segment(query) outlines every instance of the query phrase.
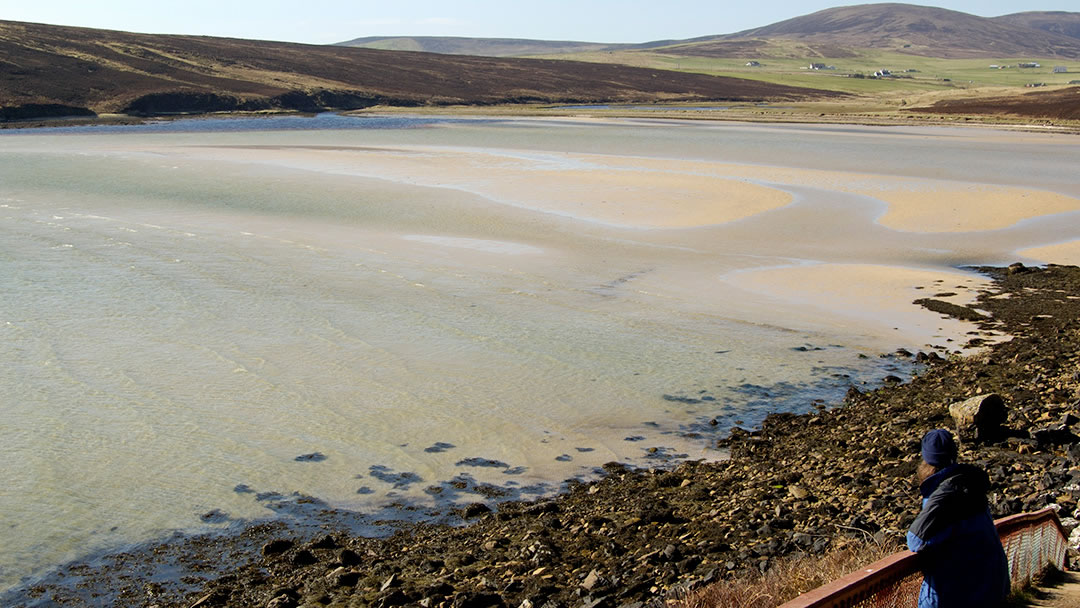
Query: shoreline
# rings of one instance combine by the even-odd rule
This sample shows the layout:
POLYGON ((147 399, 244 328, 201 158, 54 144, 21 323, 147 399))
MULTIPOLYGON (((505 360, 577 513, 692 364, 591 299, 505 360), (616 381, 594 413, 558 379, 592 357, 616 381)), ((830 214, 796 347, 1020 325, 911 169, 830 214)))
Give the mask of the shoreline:
POLYGON ((1049 265, 1045 268, 978 269, 994 278, 990 290, 981 293, 977 306, 993 314, 979 325, 1013 337, 972 355, 945 360, 922 354, 926 367, 909 383, 888 385, 864 394, 852 389, 843 404, 819 405, 815 414, 771 414, 758 431, 737 431, 722 442, 732 457, 720 462, 686 462, 672 469, 634 470, 613 463, 605 466, 606 477, 591 483, 569 481, 563 494, 536 502, 504 502, 493 512, 480 502, 460 510, 462 528, 438 523, 406 524, 386 539, 356 537, 341 531, 348 516, 307 497, 279 497, 278 512, 315 516, 303 535, 280 523, 263 523, 223 537, 193 537, 99 560, 98 565, 67 566, 70 587, 45 583, 7 601, 32 607, 38 601, 78 606, 86 589, 113 592, 119 605, 224 606, 370 605, 393 606, 419 602, 426 606, 560 605, 629 606, 663 598, 674 590, 687 589, 743 571, 768 569, 771 558, 801 552, 817 555, 847 537, 896 537, 914 517, 919 504, 913 478, 919 436, 928 429, 949 424, 946 405, 980 393, 1001 393, 1009 409, 1010 436, 995 444, 962 446, 961 459, 987 467, 995 487, 990 498, 995 517, 1055 504, 1070 515, 1080 492, 1065 489, 1080 479, 1080 440, 1067 429, 1080 402, 1080 268, 1049 265), (172 559, 192 571, 185 590, 147 579, 172 559), (227 575, 209 581, 212 561, 225 563, 227 575))
MULTIPOLYGON (((596 104, 598 108, 563 107, 557 104, 531 105, 463 106, 377 106, 356 110, 328 110, 324 113, 346 116, 396 116, 405 115, 428 116, 588 119, 640 119, 773 124, 839 125, 877 127, 943 127, 984 129, 1020 132, 1080 135, 1080 122, 977 114, 966 115, 905 112, 901 115, 872 111, 848 111, 832 113, 816 108, 798 109, 783 103, 775 108, 755 103, 681 102, 688 109, 680 109, 679 104, 651 104, 671 108, 658 110, 634 109, 648 104, 596 104), (708 112, 692 109, 716 105, 717 110, 708 112)), ((62 127, 135 126, 167 121, 243 118, 249 119, 316 116, 311 113, 294 111, 220 112, 142 116, 115 114, 105 114, 90 118, 80 117, 34 118, 0 122, 0 130, 22 131, 62 127)))

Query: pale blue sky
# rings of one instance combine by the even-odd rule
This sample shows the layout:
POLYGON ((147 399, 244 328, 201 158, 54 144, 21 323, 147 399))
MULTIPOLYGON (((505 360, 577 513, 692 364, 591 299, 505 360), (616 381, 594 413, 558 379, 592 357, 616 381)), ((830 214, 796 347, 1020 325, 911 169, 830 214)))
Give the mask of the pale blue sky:
MULTIPOLYGON (((326 44, 364 36, 414 35, 527 38, 608 42, 641 42, 737 32, 827 8, 858 2, 807 0, 527 0, 382 0, 374 1, 310 0, 306 2, 275 0, 187 0, 180 2, 159 2, 143 0, 37 0, 0 0, 0 19, 92 27, 154 33, 197 34, 326 44)), ((984 16, 994 16, 1028 10, 1080 10, 1079 0, 1037 0, 1037 5, 1020 0, 940 0, 932 5, 984 16)))

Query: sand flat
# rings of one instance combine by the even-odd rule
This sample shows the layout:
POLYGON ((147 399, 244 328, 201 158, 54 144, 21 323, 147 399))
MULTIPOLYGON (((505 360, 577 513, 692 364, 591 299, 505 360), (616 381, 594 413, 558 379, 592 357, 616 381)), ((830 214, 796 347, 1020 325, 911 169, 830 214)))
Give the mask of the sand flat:
POLYGON ((1018 254, 1038 260, 1047 263, 1051 263, 1067 265, 1080 265, 1080 240, 1074 240, 1074 241, 1022 250, 1017 252, 1018 254))
MULTIPOLYGON (((721 175, 730 171, 701 171, 695 164, 656 159, 638 159, 630 171, 618 156, 559 154, 554 153, 523 155, 513 151, 430 147, 368 148, 275 147, 245 147, 243 162, 273 164, 302 169, 378 178, 406 184, 455 189, 476 194, 500 203, 612 226, 635 228, 688 228, 726 223, 790 204, 792 196, 784 191, 721 175)), ((188 155, 224 161, 235 161, 235 150, 232 146, 187 148, 188 155)))
POLYGON ((731 273, 722 277, 722 281, 740 289, 775 299, 779 304, 794 305, 800 318, 789 321, 810 326, 837 321, 848 324, 849 329, 868 331, 873 327, 881 328, 883 320, 893 326, 896 334, 928 343, 939 343, 950 335, 962 335, 970 323, 948 318, 912 304, 913 300, 934 296, 941 291, 957 295, 937 298, 960 304, 970 304, 979 291, 989 288, 991 282, 983 276, 965 272, 868 264, 823 263, 769 268, 731 273))
POLYGON ((913 184, 906 180, 896 180, 882 188, 852 188, 853 192, 866 195, 888 203, 888 211, 877 221, 882 225, 899 230, 915 232, 963 232, 995 230, 1010 227, 1025 219, 1054 214, 1080 210, 1080 199, 1050 192, 1003 186, 947 183, 929 183, 913 184))

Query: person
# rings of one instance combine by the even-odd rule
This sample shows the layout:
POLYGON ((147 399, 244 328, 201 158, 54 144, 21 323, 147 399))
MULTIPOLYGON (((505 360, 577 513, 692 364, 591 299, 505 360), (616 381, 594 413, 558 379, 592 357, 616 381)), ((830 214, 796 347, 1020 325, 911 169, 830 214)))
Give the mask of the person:
POLYGON ((957 446, 950 432, 944 429, 935 429, 924 435, 921 444, 922 461, 918 468, 922 501, 922 509, 907 533, 907 547, 919 555, 919 564, 924 576, 918 603, 919 608, 991 608, 1001 605, 1011 587, 1008 563, 988 506, 987 495, 990 485, 987 473, 972 465, 957 463, 957 446))

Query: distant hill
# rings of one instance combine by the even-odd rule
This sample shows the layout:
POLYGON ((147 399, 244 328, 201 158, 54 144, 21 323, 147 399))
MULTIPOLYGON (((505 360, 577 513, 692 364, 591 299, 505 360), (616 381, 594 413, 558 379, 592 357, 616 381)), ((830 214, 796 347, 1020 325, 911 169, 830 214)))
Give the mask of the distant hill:
POLYGON ((529 39, 448 37, 421 37, 365 37, 337 43, 340 46, 401 51, 412 51, 448 54, 500 57, 512 57, 534 55, 549 55, 622 49, 633 45, 608 44, 587 42, 534 40, 529 39))
POLYGON ((417 37, 369 37, 338 43, 345 46, 499 57, 658 49, 671 54, 716 57, 754 58, 782 47, 802 55, 836 58, 854 56, 861 49, 893 50, 918 55, 946 58, 989 57, 1080 58, 1080 13, 1062 12, 1029 12, 990 18, 939 8, 898 3, 885 3, 837 7, 746 31, 681 40, 661 40, 636 44, 609 44, 590 42, 487 38, 417 37), (781 41, 795 41, 797 45, 770 44, 781 41))
POLYGON ((1061 11, 1043 12, 1033 11, 1013 14, 993 18, 994 21, 1007 24, 1024 26, 1074 38, 1080 38, 1080 12, 1065 12, 1061 11))
POLYGON ((911 4, 887 3, 883 4, 865 4, 828 9, 768 26, 733 33, 716 41, 687 46, 683 51, 689 54, 727 53, 732 43, 744 43, 748 41, 784 39, 797 41, 821 50, 824 56, 842 57, 857 49, 881 49, 926 56, 952 58, 967 57, 1080 57, 1080 40, 1052 32, 955 11, 911 4))
POLYGON ((782 39, 796 41, 822 56, 833 57, 851 56, 857 49, 879 49, 944 58, 995 57, 1080 58, 1080 39, 1046 29, 1035 29, 1018 20, 986 18, 941 8, 892 3, 832 8, 762 27, 722 36, 715 40, 666 48, 665 52, 689 55, 725 57, 744 57, 752 54, 753 45, 782 39))
POLYGON ((0 21, 0 119, 110 112, 141 114, 281 109, 307 111, 362 108, 378 104, 413 106, 431 104, 486 104, 524 102, 573 103, 791 99, 834 94, 746 80, 606 64, 545 60, 487 58, 205 37, 137 34, 113 31, 0 21))

